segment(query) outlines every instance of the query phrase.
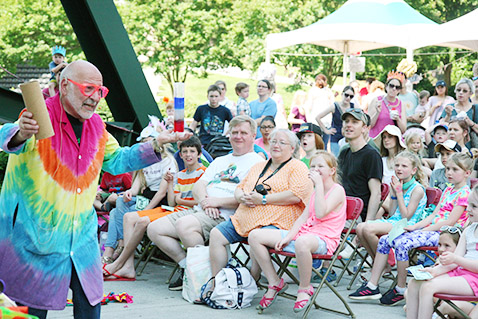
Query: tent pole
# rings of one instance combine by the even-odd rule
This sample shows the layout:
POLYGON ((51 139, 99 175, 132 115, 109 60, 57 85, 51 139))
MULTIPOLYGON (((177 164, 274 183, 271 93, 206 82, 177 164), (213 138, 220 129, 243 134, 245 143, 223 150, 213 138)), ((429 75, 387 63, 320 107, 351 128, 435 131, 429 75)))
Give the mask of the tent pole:
POLYGON ((345 41, 344 44, 344 48, 343 65, 343 85, 346 86, 347 84, 347 70, 348 52, 348 41, 345 41))
POLYGON ((413 57, 414 57, 413 53, 413 49, 409 48, 407 48, 406 51, 406 59, 411 62, 413 62, 413 57))
POLYGON ((265 62, 268 64, 270 64, 270 51, 267 47, 266 50, 266 57, 265 62))

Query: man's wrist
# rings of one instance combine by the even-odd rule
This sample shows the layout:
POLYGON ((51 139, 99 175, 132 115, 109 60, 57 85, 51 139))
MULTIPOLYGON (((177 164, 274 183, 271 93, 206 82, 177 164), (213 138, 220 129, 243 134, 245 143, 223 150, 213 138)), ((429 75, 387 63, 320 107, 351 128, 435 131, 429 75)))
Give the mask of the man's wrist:
POLYGON ((152 145, 154 150, 156 153, 160 153, 163 152, 163 148, 157 140, 158 139, 153 139, 152 141, 152 145))
POLYGON ((262 200, 262 204, 265 205, 267 204, 267 200, 266 195, 263 195, 262 200))

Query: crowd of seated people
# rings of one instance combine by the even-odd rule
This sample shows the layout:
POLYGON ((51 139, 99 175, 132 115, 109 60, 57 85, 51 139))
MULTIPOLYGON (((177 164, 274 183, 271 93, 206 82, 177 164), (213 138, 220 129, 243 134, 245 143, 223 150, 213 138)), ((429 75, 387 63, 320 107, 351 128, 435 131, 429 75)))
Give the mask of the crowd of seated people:
MULTIPOLYGON (((227 265, 227 246, 233 243, 249 241, 252 259, 251 274, 255 280, 261 280, 261 270, 267 281, 268 288, 259 303, 261 309, 269 308, 279 294, 289 288, 283 278, 279 278, 272 264, 268 248, 296 253, 300 280, 293 311, 299 312, 306 308, 314 291, 311 281, 312 253, 335 253, 345 221, 346 196, 359 197, 364 204, 357 230, 356 244, 367 251, 373 262, 371 277, 348 298, 355 300, 377 299, 381 304, 395 305, 405 301, 410 250, 423 246, 437 247, 443 255, 437 265, 429 271, 435 278, 422 285, 412 280, 407 307, 407 318, 428 318, 433 310, 433 301, 427 291, 472 295, 478 292, 478 267, 468 259, 478 260, 477 252, 470 246, 478 237, 476 228, 478 191, 472 191, 473 178, 477 176, 474 158, 477 153, 474 137, 478 132, 475 105, 470 102, 475 90, 475 84, 469 79, 461 79, 455 87, 456 101, 448 95, 447 85, 443 80, 436 83, 434 95, 416 93, 416 113, 410 113, 407 105, 399 97, 404 96, 405 76, 398 72, 390 72, 384 87, 384 93, 371 98, 366 111, 360 107, 356 85, 346 86, 337 102, 329 104, 328 91, 322 92, 327 82, 318 77, 323 86, 315 88, 312 97, 297 99, 294 131, 276 126, 277 103, 271 98, 273 83, 264 78, 257 83, 258 99, 248 104, 249 86, 239 82, 235 88, 239 99, 237 106, 225 97, 226 83, 220 80, 207 89, 208 103, 197 107, 191 128, 194 132, 200 124, 199 138, 194 136, 179 145, 177 156, 184 168, 178 172, 178 163, 163 160, 159 168, 142 169, 143 175, 136 174, 132 187, 116 200, 116 208, 111 211, 110 229, 103 259, 104 280, 133 280, 136 276, 133 264, 134 250, 146 233, 154 244, 180 266, 176 279, 169 284, 170 290, 181 290, 187 255, 185 249, 199 245, 209 245, 212 276, 227 265), (204 147, 217 135, 227 135, 232 149, 229 154, 212 159, 204 154, 204 147), (441 248, 443 234, 458 227, 465 230, 455 252, 441 248), (397 264, 397 285, 382 294, 378 286, 382 274, 389 272, 397 264), (435 209, 427 209, 426 187, 439 188, 443 193, 435 209), (396 223, 406 218, 405 232, 389 242, 388 235, 396 223), (134 202, 135 195, 146 196, 145 190, 151 191, 149 203, 140 210, 134 202), (389 184, 390 193, 381 201, 381 184, 389 184), (311 103, 323 102, 322 111, 311 110, 311 103), (447 289, 456 282, 461 289, 447 289), (321 118, 331 114, 330 124, 321 118)), ((165 146, 163 159, 174 158, 165 146)), ((475 309, 467 304, 461 306, 470 314, 475 309)), ((335 281, 335 272, 331 271, 327 281, 335 281)), ((320 266, 327 270, 328 262, 320 266)))

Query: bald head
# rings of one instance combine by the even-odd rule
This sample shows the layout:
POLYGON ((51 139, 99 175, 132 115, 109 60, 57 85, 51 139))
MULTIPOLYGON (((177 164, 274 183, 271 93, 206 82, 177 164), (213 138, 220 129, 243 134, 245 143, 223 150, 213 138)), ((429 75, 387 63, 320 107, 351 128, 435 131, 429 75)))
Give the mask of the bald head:
POLYGON ((99 76, 102 82, 102 76, 100 72, 95 65, 87 61, 82 60, 78 60, 68 64, 63 70, 60 79, 60 84, 65 78, 70 79, 87 78, 91 76, 99 76))
POLYGON ((103 79, 99 70, 91 63, 83 60, 79 60, 71 63, 62 71, 60 79, 60 100, 66 112, 81 121, 91 118, 101 97, 99 93, 95 93, 90 96, 84 94, 85 87, 92 86, 101 86, 103 83, 103 79))

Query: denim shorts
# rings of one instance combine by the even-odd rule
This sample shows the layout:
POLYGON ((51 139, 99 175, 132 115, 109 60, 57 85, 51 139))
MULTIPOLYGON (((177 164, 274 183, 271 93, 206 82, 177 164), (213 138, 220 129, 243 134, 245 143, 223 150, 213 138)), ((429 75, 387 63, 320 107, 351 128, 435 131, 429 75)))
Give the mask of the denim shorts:
MULTIPOLYGON (((231 244, 234 243, 243 241, 247 241, 247 237, 243 237, 237 233, 231 220, 230 219, 228 220, 223 222, 216 226, 216 227, 231 244)), ((271 225, 266 226, 262 227, 262 229, 278 229, 278 227, 271 225)))
MULTIPOLYGON (((318 236, 316 235, 314 236, 318 241, 319 245, 317 249, 313 254, 326 254, 327 252, 327 245, 325 241, 318 236)), ((296 254, 295 253, 295 240, 291 240, 287 246, 283 248, 283 251, 296 254)), ((288 235, 289 231, 287 230, 282 230, 283 229, 280 230, 282 239, 283 239, 288 235)))

